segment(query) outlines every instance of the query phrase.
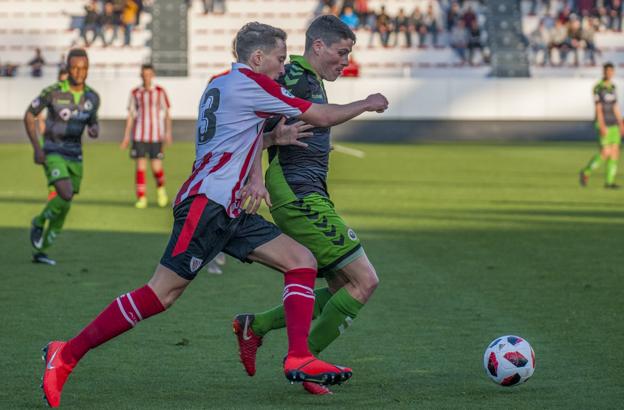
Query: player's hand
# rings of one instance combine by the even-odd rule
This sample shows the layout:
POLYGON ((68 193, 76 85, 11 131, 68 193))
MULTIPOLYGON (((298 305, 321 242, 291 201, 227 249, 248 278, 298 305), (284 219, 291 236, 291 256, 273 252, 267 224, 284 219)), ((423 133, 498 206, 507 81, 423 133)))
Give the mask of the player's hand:
POLYGON ((381 94, 377 93, 378 94, 373 94, 368 96, 365 100, 367 104, 367 111, 374 111, 380 113, 384 112, 388 107, 389 103, 385 96, 381 94))
POLYGON ((88 125, 87 132, 89 137, 93 139, 94 139, 98 138, 99 134, 99 125, 100 124, 96 123, 89 126, 88 125))
POLYGON ((240 199, 241 207, 243 207, 248 214, 256 214, 263 199, 269 208, 272 206, 269 194, 263 182, 260 178, 250 178, 246 185, 241 190, 240 199))
POLYGON ((310 137, 314 134, 308 131, 315 127, 302 121, 299 121, 290 125, 285 124, 286 120, 283 116, 273 130, 274 135, 273 140, 275 145, 294 145, 302 147, 307 147, 309 145, 298 140, 301 138, 310 137))
POLYGON ((607 128, 603 126, 600 126, 599 130, 601 138, 602 137, 606 137, 607 135, 607 128))
POLYGON ((34 153, 34 163, 39 165, 43 165, 45 162, 45 154, 41 149, 37 149, 34 153))
POLYGON ((164 138, 165 145, 168 146, 173 144, 173 141, 172 134, 168 133, 170 134, 166 134, 164 138))
POLYGON ((129 145, 130 138, 128 137, 124 137, 124 138, 120 144, 120 149, 123 150, 127 149, 129 145))

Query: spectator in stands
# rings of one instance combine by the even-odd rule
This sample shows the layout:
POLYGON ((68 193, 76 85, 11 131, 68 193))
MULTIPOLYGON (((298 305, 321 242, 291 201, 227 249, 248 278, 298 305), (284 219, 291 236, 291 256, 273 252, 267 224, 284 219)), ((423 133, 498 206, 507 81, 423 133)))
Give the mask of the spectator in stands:
POLYGON ((355 14, 353 10, 350 6, 346 6, 340 16, 340 18, 350 29, 355 30, 359 25, 359 17, 355 14))
POLYGON ((31 68, 31 73, 32 77, 41 77, 43 73, 43 66, 45 65, 45 61, 42 56, 40 48, 35 48, 35 57, 28 62, 28 64, 31 68))
POLYGON ((361 27, 367 23, 368 16, 373 13, 371 13, 368 7, 368 0, 355 0, 354 5, 354 10, 357 15, 358 15, 359 19, 360 26, 357 28, 361 27))
POLYGON ((610 29, 619 32, 622 30, 622 22, 623 4, 623 0, 610 0, 610 10, 609 12, 611 19, 610 29))
POLYGON ((582 41, 585 51, 584 56, 586 60, 589 59, 592 66, 596 65, 595 55, 597 51, 595 43, 595 27, 592 19, 586 19, 582 21, 582 41))
POLYGON ((99 19, 98 30, 98 37, 102 40, 104 47, 111 45, 117 38, 119 26, 119 21, 116 16, 113 3, 107 1, 104 6, 104 13, 100 15, 99 19))
POLYGON ((568 35, 566 41, 567 50, 572 52, 574 56, 574 66, 577 67, 579 66, 579 50, 582 46, 582 41, 583 37, 582 35, 581 24, 578 18, 574 15, 572 15, 569 21, 568 28, 568 35))
POLYGON ((85 47, 89 47, 95 40, 99 30, 98 23, 99 16, 98 13, 98 0, 90 0, 89 3, 84 6, 85 11, 85 15, 80 30, 80 35, 84 42, 85 47), (90 40, 87 36, 88 33, 91 33, 90 40))
POLYGON ((438 19, 433 7, 433 4, 430 3, 427 9, 427 12, 424 17, 424 24, 426 27, 429 35, 430 33, 431 37, 432 46, 435 47, 438 45, 438 34, 441 30, 441 26, 438 21, 438 19))
POLYGON ((460 59, 462 66, 466 61, 466 52, 468 45, 468 39, 469 41, 468 33, 463 20, 459 19, 454 25, 451 31, 450 36, 450 45, 452 49, 456 52, 460 59))
POLYGON ((608 29, 610 26, 610 17, 606 8, 607 7, 599 7, 598 10, 598 17, 600 24, 600 31, 604 31, 608 29))
POLYGON ((405 14, 405 10, 402 8, 400 8, 397 16, 394 21, 394 34, 395 32, 394 42, 395 48, 398 44, 399 37, 401 32, 405 37, 406 47, 411 48, 412 44, 412 35, 413 27, 411 23, 410 18, 405 14))
POLYGON ((212 13, 217 14, 224 14, 226 10, 225 0, 202 0, 203 5, 204 9, 204 14, 208 14, 212 13))
POLYGON ((485 63, 486 57, 484 52, 484 48, 482 40, 482 33, 478 23, 476 19, 472 21, 472 25, 468 31, 468 61, 470 65, 474 65, 474 56, 477 49, 481 52, 482 59, 485 63))
POLYGON ((376 32, 379 36, 383 47, 388 47, 389 37, 390 33, 392 30, 391 21, 389 15, 386 13, 385 6, 381 6, 379 14, 376 15, 375 28, 372 34, 373 36, 376 32))
POLYGON ((572 13, 571 9, 567 3, 562 10, 560 12, 558 16, 558 20, 562 22, 561 23, 565 24, 569 23, 572 13))
POLYGON ((552 66, 553 59, 552 52, 555 48, 559 53, 559 65, 562 65, 567 58, 567 45, 566 45, 568 33, 566 27, 561 20, 557 19, 553 28, 550 32, 549 58, 552 66))
POLYGON ((418 47, 421 48, 425 46, 426 39, 427 33, 427 28, 425 24, 424 17, 419 7, 418 6, 414 8, 411 17, 411 22, 415 32, 418 36, 418 47))
MULTIPOLYGON (((446 23, 447 31, 450 33, 461 18, 461 9, 459 3, 455 1, 451 3, 451 4, 447 13, 446 23)), ((464 27, 465 30, 465 24, 464 27)))
POLYGON ((136 23, 137 14, 139 9, 138 4, 133 0, 126 0, 124 8, 121 17, 121 21, 124 31, 124 46, 131 46, 131 39, 132 31, 136 23))
POLYGON ((466 27, 470 29, 472 26, 473 28, 473 22, 477 21, 477 16, 472 7, 470 6, 463 15, 462 18, 464 21, 466 27))
POLYGON ((550 56, 549 46, 550 42, 550 34, 545 25, 544 20, 541 20, 537 28, 530 34, 529 39, 530 46, 533 53, 533 58, 534 64, 538 64, 538 55, 541 51, 542 55, 543 53, 541 65, 543 66, 549 64, 550 56))

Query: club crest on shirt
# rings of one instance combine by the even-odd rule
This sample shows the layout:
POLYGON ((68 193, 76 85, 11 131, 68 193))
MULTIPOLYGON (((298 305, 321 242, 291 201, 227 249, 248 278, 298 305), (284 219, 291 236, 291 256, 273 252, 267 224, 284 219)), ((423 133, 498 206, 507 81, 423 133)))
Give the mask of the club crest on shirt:
POLYGON ((89 100, 87 100, 84 104, 84 110, 89 111, 93 109, 93 103, 89 100))
POLYGON ((59 111, 59 116, 62 120, 67 121, 69 120, 72 114, 71 110, 68 108, 64 108, 59 111))
POLYGON ((36 99, 32 101, 31 106, 33 108, 37 108, 40 104, 40 98, 36 98, 36 99))
POLYGON ((203 260, 195 257, 193 256, 190 261, 190 268, 191 272, 194 272, 198 270, 201 266, 203 262, 203 260))
POLYGON ((349 227, 348 232, 347 230, 348 236, 352 241, 356 241, 357 239, 357 237, 354 231, 350 228, 349 227))
POLYGON ((282 86, 281 90, 282 94, 287 97, 290 98, 295 98, 294 95, 284 88, 282 86))

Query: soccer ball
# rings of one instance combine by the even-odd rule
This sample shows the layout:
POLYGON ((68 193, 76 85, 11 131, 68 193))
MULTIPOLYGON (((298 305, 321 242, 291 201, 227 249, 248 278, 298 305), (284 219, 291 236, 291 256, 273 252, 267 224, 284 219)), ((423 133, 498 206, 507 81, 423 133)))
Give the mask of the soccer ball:
POLYGON ((496 383, 502 386, 512 386, 521 384, 527 380, 533 375, 535 367, 535 355, 533 350, 528 341, 520 337, 511 335, 508 335, 497 338, 491 342, 485 351, 483 360, 486 373, 489 378, 496 383))

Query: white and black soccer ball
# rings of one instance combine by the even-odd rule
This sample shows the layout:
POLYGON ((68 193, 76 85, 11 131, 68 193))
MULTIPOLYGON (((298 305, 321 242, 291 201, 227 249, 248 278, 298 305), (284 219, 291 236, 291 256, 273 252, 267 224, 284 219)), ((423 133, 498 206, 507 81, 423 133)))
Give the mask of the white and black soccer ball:
POLYGON ((483 362, 486 374, 494 382, 502 386, 512 386, 522 384, 533 375, 535 367, 535 354, 529 342, 520 337, 512 335, 508 335, 499 337, 492 341, 485 350, 483 362))

